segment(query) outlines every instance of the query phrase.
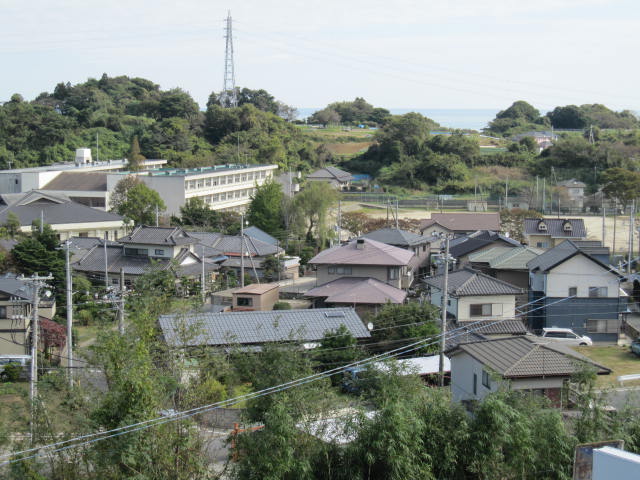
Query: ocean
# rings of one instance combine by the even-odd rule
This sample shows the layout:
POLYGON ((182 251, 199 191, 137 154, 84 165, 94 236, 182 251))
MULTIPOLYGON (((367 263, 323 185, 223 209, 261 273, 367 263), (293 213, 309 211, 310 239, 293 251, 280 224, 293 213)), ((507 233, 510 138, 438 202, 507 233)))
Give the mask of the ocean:
MULTIPOLYGON (((393 114, 403 114, 411 112, 417 112, 435 121, 444 127, 463 129, 469 129, 480 130, 485 127, 493 119, 500 109, 436 109, 418 108, 414 109, 404 108, 389 108, 388 110, 393 114)), ((321 108, 298 108, 298 118, 302 120, 321 108)))

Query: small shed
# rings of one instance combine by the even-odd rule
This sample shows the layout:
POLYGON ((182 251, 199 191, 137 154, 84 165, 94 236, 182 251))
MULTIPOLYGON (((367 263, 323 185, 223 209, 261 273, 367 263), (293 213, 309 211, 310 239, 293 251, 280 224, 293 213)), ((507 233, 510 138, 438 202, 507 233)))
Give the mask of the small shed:
POLYGON ((279 283, 263 283, 261 284, 253 284, 240 288, 232 293, 232 309, 235 311, 266 311, 273 310, 273 306, 279 299, 279 283))

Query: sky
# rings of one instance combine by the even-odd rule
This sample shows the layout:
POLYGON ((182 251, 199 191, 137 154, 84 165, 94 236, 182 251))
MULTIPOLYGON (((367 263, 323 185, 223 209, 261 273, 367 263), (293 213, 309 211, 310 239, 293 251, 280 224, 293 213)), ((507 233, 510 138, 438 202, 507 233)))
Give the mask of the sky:
POLYGON ((602 103, 616 110, 627 109, 640 111, 638 50, 640 46, 640 2, 636 0, 455 0, 365 0, 278 0, 245 0, 236 2, 213 0, 111 0, 107 2, 90 0, 0 0, 0 101, 7 101, 14 92, 31 99, 62 81, 76 84, 92 77, 124 75, 147 78, 166 88, 179 87, 189 92, 203 108, 210 93, 222 89, 224 69, 224 27, 227 10, 233 15, 236 85, 253 89, 264 88, 281 101, 299 108, 322 107, 332 102, 363 97, 374 105, 388 108, 431 109, 504 109, 517 99, 527 100, 544 112, 558 105, 602 103))

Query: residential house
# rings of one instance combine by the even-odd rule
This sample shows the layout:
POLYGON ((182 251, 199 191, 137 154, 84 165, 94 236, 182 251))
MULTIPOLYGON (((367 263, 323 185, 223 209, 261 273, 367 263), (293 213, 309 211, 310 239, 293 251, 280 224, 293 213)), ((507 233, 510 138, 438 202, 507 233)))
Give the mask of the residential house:
POLYGON ((20 221, 20 231, 27 233, 31 232, 33 222, 42 220, 56 231, 61 241, 75 236, 92 237, 107 237, 114 240, 125 233, 125 223, 123 217, 114 213, 97 210, 70 200, 68 197, 39 190, 33 190, 27 193, 5 194, 0 194, 0 224, 6 223, 9 214, 13 213, 20 221))
POLYGON ((524 233, 525 243, 532 247, 545 249, 552 248, 567 240, 586 240, 587 234, 583 219, 552 218, 534 219, 524 219, 524 233))
POLYGON ((335 167, 329 166, 317 170, 306 177, 307 181, 318 181, 327 182, 336 188, 341 189, 348 189, 354 177, 349 173, 335 167))
POLYGON ((525 246, 513 248, 509 247, 496 247, 474 253, 469 256, 469 260, 470 266, 476 270, 503 281, 509 283, 522 289, 523 294, 516 297, 516 305, 522 305, 528 302, 529 275, 528 262, 545 252, 543 250, 525 246))
MULTIPOLYGON (((515 310, 516 296, 522 294, 522 289, 503 281, 489 276, 468 267, 448 273, 447 285, 448 299, 446 308, 448 313, 461 326, 466 322, 476 322, 482 320, 491 320, 514 319, 516 315, 515 310)), ((444 287, 444 273, 423 280, 429 289, 431 303, 442 308, 442 295, 444 287)))
POLYGON ((300 180, 302 176, 301 172, 299 171, 294 172, 288 171, 274 177, 275 181, 281 185, 282 189, 284 195, 290 198, 294 197, 300 190, 300 180))
POLYGON ((530 131, 523 133, 519 134, 512 137, 513 141, 517 142, 526 137, 530 137, 534 139, 538 146, 539 152, 553 145, 554 142, 558 139, 558 135, 551 131, 530 131))
POLYGON ((159 319, 159 324, 164 340, 172 347, 226 347, 237 345, 257 349, 263 344, 275 342, 299 342, 306 348, 314 348, 322 339, 327 331, 336 330, 343 324, 355 339, 369 339, 371 334, 355 311, 349 308, 327 308, 322 309, 288 310, 244 312, 200 313, 162 315, 159 319))
POLYGON ((505 386, 512 390, 527 391, 543 395, 551 400, 555 406, 561 407, 562 389, 567 381, 586 366, 594 367, 598 375, 611 374, 611 369, 596 363, 564 345, 547 341, 538 337, 526 336, 499 338, 469 343, 462 343, 447 351, 451 364, 451 391, 453 400, 457 402, 481 401, 489 394, 505 386))
POLYGON ((493 231, 484 230, 481 230, 468 234, 450 240, 449 247, 450 255, 457 260, 458 266, 463 266, 468 264, 470 255, 488 250, 494 247, 516 248, 522 246, 519 242, 509 237, 493 231))
POLYGON ((273 246, 279 246, 279 240, 255 226, 251 226, 244 228, 244 234, 248 237, 250 237, 258 240, 273 246))
POLYGON ((410 287, 414 279, 413 271, 418 268, 419 263, 413 252, 366 238, 358 238, 345 245, 332 247, 319 253, 307 263, 316 268, 316 286, 320 286, 341 277, 370 277, 399 289, 410 287))
POLYGON ((557 183, 560 196, 560 207, 566 209, 568 208, 573 210, 576 209, 582 211, 584 204, 584 191, 586 187, 586 184, 574 178, 557 183))
POLYGON ((582 250, 571 241, 568 240, 527 262, 530 273, 530 300, 535 310, 528 315, 530 327, 537 332, 546 327, 555 327, 570 328, 580 335, 587 335, 595 341, 617 342, 621 326, 620 312, 626 309, 625 301, 620 298, 620 281, 622 277, 614 268, 582 250))
MULTIPOLYGON (((497 232, 501 230, 499 213, 432 213, 431 218, 422 221, 419 227, 421 234, 426 237, 431 237, 435 239, 440 238, 444 235, 450 235, 459 236, 465 234, 470 234, 479 230, 487 230, 497 232)), ((433 243, 432 248, 440 248, 442 244, 433 243)))
POLYGON ((427 237, 409 231, 396 228, 382 228, 362 235, 361 238, 365 238, 373 240, 413 252, 418 260, 418 275, 423 276, 430 273, 430 260, 431 250, 430 245, 433 240, 433 237, 427 237))
MULTIPOLYGON (((29 353, 29 344, 30 328, 32 317, 32 305, 34 294, 32 285, 11 273, 0 276, 0 354, 15 354, 20 355, 29 353)), ((41 297, 38 313, 41 319, 52 319, 56 310, 55 300, 41 297)))
MULTIPOLYGON (((128 235, 113 243, 107 243, 106 248, 103 242, 97 243, 71 265, 74 270, 82 273, 95 282, 105 282, 105 275, 108 275, 109 285, 119 286, 121 269, 124 273, 125 285, 129 285, 140 276, 153 269, 168 270, 175 267, 176 274, 180 277, 201 279, 203 258, 195 253, 195 246, 199 243, 199 239, 191 235, 179 227, 164 227, 138 226, 128 235)), ((206 281, 210 282, 219 268, 219 264, 205 259, 204 266, 206 281)))
POLYGON ((388 303, 401 304, 406 300, 407 292, 370 277, 341 277, 305 292, 305 296, 313 301, 314 308, 339 307, 351 306, 361 315, 368 313, 376 313, 378 309, 388 303))
POLYGON ((232 294, 232 307, 233 311, 266 311, 273 310, 273 306, 278 302, 279 296, 279 285, 276 283, 263 283, 261 284, 253 284, 234 290, 232 294))

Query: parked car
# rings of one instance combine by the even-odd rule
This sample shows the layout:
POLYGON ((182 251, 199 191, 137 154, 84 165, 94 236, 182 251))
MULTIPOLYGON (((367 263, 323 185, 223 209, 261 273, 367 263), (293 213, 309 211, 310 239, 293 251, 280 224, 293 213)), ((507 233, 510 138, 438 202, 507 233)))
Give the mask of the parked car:
POLYGON ((551 328, 543 328, 543 332, 541 336, 543 338, 564 343, 571 345, 578 345, 585 346, 594 344, 589 336, 581 336, 577 334, 571 329, 567 328, 549 327, 551 328))
POLYGON ((640 356, 640 337, 639 337, 632 342, 630 346, 630 351, 635 354, 635 355, 640 356))
POLYGON ((31 357, 28 355, 0 355, 0 379, 4 380, 8 379, 8 375, 5 371, 5 366, 10 364, 18 366, 22 369, 19 376, 20 379, 24 379, 28 378, 28 373, 30 362, 31 357))

